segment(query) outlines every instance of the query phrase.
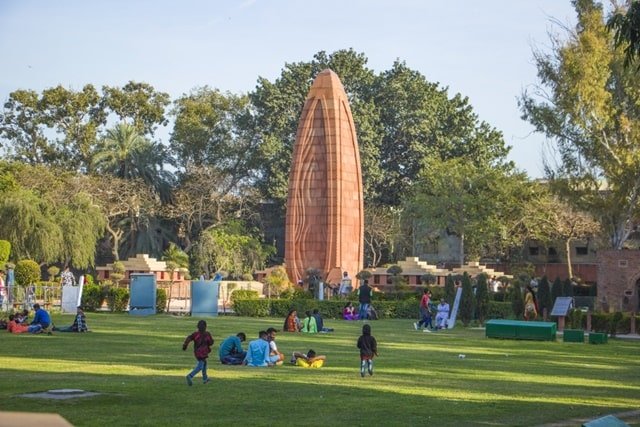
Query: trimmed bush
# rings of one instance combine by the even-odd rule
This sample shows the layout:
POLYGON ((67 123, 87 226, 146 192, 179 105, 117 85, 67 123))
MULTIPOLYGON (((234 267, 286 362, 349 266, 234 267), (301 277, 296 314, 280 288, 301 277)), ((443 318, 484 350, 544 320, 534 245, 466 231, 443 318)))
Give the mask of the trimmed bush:
POLYGON ((9 241, 5 240, 0 240, 0 264, 1 268, 4 268, 4 266, 8 260, 10 255, 11 248, 11 244, 9 241))
POLYGON ((25 260, 21 260, 16 264, 15 271, 15 279, 17 284, 21 286, 26 286, 40 281, 41 275, 40 267, 38 263, 32 260, 27 259, 25 260))
POLYGON ((165 312, 167 301, 167 293, 165 289, 159 288, 157 289, 156 298, 156 311, 157 313, 161 313, 165 312))
POLYGON ((486 319, 510 319, 514 317, 513 314, 512 304, 509 302, 493 301, 489 301, 487 309, 486 319))
POLYGON ((109 287, 106 293, 106 297, 107 305, 110 311, 115 312, 121 312, 125 311, 129 300, 129 292, 127 288, 109 287))
POLYGON ((230 299, 233 303, 236 300, 259 299, 259 294, 257 291, 253 290, 235 289, 231 294, 230 299))
POLYGON ((88 284, 83 287, 82 304, 83 308, 87 311, 95 311, 102 307, 105 297, 104 291, 102 287, 98 285, 92 284, 88 284))

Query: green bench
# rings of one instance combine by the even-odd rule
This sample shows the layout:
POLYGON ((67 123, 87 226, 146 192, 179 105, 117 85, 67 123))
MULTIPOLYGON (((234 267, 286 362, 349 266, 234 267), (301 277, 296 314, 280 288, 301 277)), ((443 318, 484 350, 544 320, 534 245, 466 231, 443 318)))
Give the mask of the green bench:
POLYGON ((493 319, 486 322, 485 327, 486 337, 491 338, 519 339, 526 340, 534 340, 553 341, 556 339, 557 325, 553 322, 521 321, 511 320, 493 319))

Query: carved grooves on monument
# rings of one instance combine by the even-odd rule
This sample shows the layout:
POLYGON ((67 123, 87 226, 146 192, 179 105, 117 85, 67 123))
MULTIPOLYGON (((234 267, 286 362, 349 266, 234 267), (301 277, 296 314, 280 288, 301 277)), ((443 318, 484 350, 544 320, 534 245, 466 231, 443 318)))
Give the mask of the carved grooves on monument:
MULTIPOLYGON (((363 232, 364 224, 364 211, 363 207, 361 174, 354 171, 347 171, 343 170, 343 174, 348 172, 355 180, 348 180, 350 188, 346 189, 342 194, 349 194, 352 190, 358 194, 358 200, 353 201, 342 199, 341 209, 352 205, 349 217, 355 217, 355 230, 360 236, 363 232), (354 211, 358 213, 355 216, 353 213, 354 211)), ((348 126, 348 135, 342 135, 342 138, 348 137, 348 147, 355 160, 355 166, 358 172, 361 168, 359 150, 353 121, 348 119, 351 117, 348 101, 343 99, 340 103, 340 114, 346 118, 346 122, 348 126)), ((362 260, 364 255, 363 243, 361 239, 357 242, 352 245, 347 246, 355 251, 356 259, 362 260)), ((345 254, 340 254, 342 258, 345 254)))
POLYGON ((327 236, 327 158, 323 142, 323 138, 325 134, 325 117, 321 101, 316 99, 309 109, 309 113, 304 122, 303 129, 303 138, 300 145, 298 176, 298 186, 295 190, 294 203, 295 220, 294 227, 294 246, 295 250, 294 261, 297 277, 304 277, 305 269, 309 267, 323 268, 326 263, 326 254, 321 236, 327 236), (302 265, 304 261, 314 265, 302 265))

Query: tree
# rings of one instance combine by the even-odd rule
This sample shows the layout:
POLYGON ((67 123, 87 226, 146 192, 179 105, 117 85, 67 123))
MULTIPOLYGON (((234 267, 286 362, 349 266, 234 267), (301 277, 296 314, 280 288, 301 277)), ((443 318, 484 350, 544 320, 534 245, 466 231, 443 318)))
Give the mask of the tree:
POLYGON ((459 312, 460 318, 466 328, 471 321, 473 317, 474 305, 474 296, 470 276, 465 272, 462 278, 462 292, 460 304, 459 308, 459 312))
POLYGON ((524 311, 524 302, 522 292, 521 284, 520 280, 516 280, 510 288, 511 290, 511 294, 510 296, 512 305, 512 309, 516 319, 522 318, 524 311))
POLYGON ((259 183, 263 197, 284 203, 285 199, 293 145, 300 114, 311 83, 320 70, 330 68, 340 76, 350 103, 359 142, 365 201, 388 206, 399 206, 402 195, 416 179, 425 157, 436 155, 443 159, 466 155, 478 164, 485 163, 494 166, 502 164, 508 151, 500 133, 478 120, 466 98, 456 95, 450 99, 446 89, 442 89, 398 60, 391 69, 378 75, 368 68, 366 55, 350 50, 340 50, 328 55, 319 51, 310 62, 286 64, 279 78, 272 83, 263 78, 259 79, 257 89, 249 95, 255 108, 260 140, 260 154, 264 160, 259 183))
POLYGON ((551 289, 551 295, 552 303, 555 304, 556 299, 563 296, 563 284, 561 278, 557 276, 553 283, 551 289))
POLYGON ((25 287, 29 285, 33 284, 40 280, 41 275, 40 268, 39 264, 32 260, 28 259, 24 259, 17 262, 15 269, 15 275, 16 283, 21 286, 25 287))
POLYGON ((552 297, 548 279, 545 274, 541 279, 538 285, 537 298, 538 305, 538 309, 539 313, 543 315, 543 318, 546 322, 547 317, 550 313, 552 309, 553 305, 552 297))
POLYGON ((453 306, 455 300, 456 290, 455 285, 455 281, 452 275, 450 273, 446 278, 445 285, 444 290, 445 288, 445 301, 452 306, 453 306))
POLYGON ((607 23, 607 28, 614 31, 614 38, 616 47, 623 48, 625 55, 625 66, 629 66, 640 58, 640 2, 637 0, 631 0, 626 12, 622 9, 617 10, 609 19, 607 23))
POLYGON ((555 144, 556 156, 546 162, 546 173, 554 191, 578 211, 589 212, 600 222, 612 248, 620 249, 632 231, 639 213, 640 187, 640 140, 637 136, 640 131, 640 93, 637 89, 637 70, 623 67, 624 53, 621 48, 616 48, 613 37, 605 28, 602 6, 591 0, 574 1, 578 19, 575 30, 569 32, 566 41, 553 36, 551 53, 533 52, 538 71, 539 83, 531 90, 525 91, 519 101, 523 117, 555 144))
POLYGON ((506 252, 505 248, 521 243, 525 237, 530 236, 532 227, 528 226, 526 219, 529 215, 527 207, 536 197, 536 193, 523 174, 513 172, 507 173, 500 169, 476 165, 462 158, 443 161, 432 159, 426 164, 412 194, 407 198, 405 216, 426 233, 443 230, 458 237, 460 241, 458 258, 461 266, 466 258, 474 260, 487 253, 506 252))
POLYGON ((256 238, 246 233, 241 224, 237 223, 230 223, 218 228, 211 227, 203 231, 195 250, 196 262, 202 271, 209 273, 221 270, 227 271, 232 277, 239 277, 243 274, 263 267, 265 261, 273 251, 273 247, 263 244, 256 238))
POLYGON ((94 166, 97 172, 103 174, 107 173, 119 178, 130 180, 138 179, 153 188, 160 196, 162 200, 167 201, 170 197, 170 188, 174 178, 170 172, 166 171, 164 167, 170 160, 167 152, 161 144, 151 142, 139 133, 135 126, 125 123, 121 123, 108 130, 93 158, 94 166))
POLYGON ((570 297, 574 296, 572 279, 571 278, 567 278, 563 283, 562 290, 562 296, 565 297, 570 297))
POLYGON ((43 90, 41 95, 31 90, 17 90, 11 93, 5 107, 4 113, 0 115, 0 137, 6 139, 10 158, 32 164, 46 164, 55 165, 68 169, 89 172, 91 167, 91 157, 97 141, 97 133, 106 120, 107 114, 101 106, 101 96, 92 85, 85 85, 79 92, 59 86, 43 90))
POLYGON ((281 266, 277 266, 270 271, 265 278, 264 281, 268 291, 268 296, 274 295, 277 296, 284 291, 290 288, 292 285, 288 278, 285 268, 281 266))
POLYGON ((4 265, 8 262, 11 252, 11 244, 9 241, 5 240, 0 240, 0 270, 4 270, 4 265))
POLYGON ((486 274, 480 274, 477 278, 475 300, 476 300, 475 309, 476 316, 480 324, 483 325, 485 320, 488 313, 489 303, 489 296, 487 282, 487 278, 486 274))
POLYGON ((165 110, 170 102, 170 98, 168 94, 163 92, 157 92, 150 84, 131 81, 121 88, 105 86, 102 87, 103 95, 102 103, 122 121, 130 121, 137 131, 144 135, 148 134, 153 135, 158 125, 165 125, 169 122, 165 116, 165 110))
POLYGON ((169 308, 172 297, 172 290, 174 282, 174 275, 175 271, 186 270, 188 271, 189 265, 189 256, 173 243, 170 243, 167 249, 164 251, 162 259, 166 262, 167 269, 170 275, 170 279, 169 294, 167 300, 167 312, 169 308))
POLYGON ((373 205, 367 204, 365 208, 364 243, 366 248, 365 255, 365 259, 366 265, 373 267, 378 266, 382 259, 385 252, 392 254, 394 250, 395 241, 399 238, 401 231, 400 224, 401 214, 400 210, 387 206, 373 205))

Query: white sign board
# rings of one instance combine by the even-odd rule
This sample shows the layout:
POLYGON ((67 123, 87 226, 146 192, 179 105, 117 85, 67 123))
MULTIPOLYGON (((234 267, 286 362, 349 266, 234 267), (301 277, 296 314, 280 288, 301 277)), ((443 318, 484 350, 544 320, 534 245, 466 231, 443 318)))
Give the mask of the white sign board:
POLYGON ((449 320, 447 325, 449 330, 454 328, 460 303, 462 291, 462 287, 458 287, 456 293, 453 309, 451 312, 449 320))
POLYGON ((78 305, 78 301, 81 297, 81 286, 68 285, 66 286, 62 286, 61 311, 64 313, 76 313, 78 305))

